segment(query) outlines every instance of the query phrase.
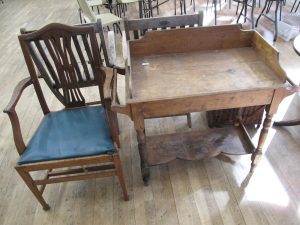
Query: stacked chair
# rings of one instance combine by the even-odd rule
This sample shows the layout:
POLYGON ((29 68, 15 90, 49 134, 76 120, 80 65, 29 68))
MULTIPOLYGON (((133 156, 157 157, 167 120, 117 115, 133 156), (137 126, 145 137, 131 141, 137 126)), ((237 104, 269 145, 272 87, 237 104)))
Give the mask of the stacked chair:
POLYGON ((238 12, 239 6, 241 3, 242 7, 239 13, 239 15, 237 21, 238 24, 239 22, 239 21, 242 15, 244 18, 244 22, 246 22, 246 20, 250 20, 251 21, 252 29, 254 29, 254 14, 253 16, 255 5, 255 0, 232 0, 238 3, 236 11, 236 15, 238 12), (251 12, 250 19, 247 15, 247 10, 249 6, 251 8, 251 12))
POLYGON ((256 28, 261 17, 262 16, 266 17, 266 18, 274 23, 275 27, 274 41, 276 41, 278 33, 278 19, 279 21, 281 20, 282 6, 284 4, 284 0, 266 0, 263 8, 256 21, 255 26, 256 28), (275 8, 274 12, 275 16, 275 19, 273 19, 267 16, 266 14, 268 14, 273 3, 274 1, 275 3, 275 8), (278 14, 278 9, 279 11, 279 17, 278 14))
POLYGON ((94 14, 94 13, 91 8, 92 5, 89 5, 87 1, 85 0, 77 0, 79 7, 79 14, 81 23, 85 22, 86 23, 96 23, 98 19, 102 21, 102 25, 108 28, 109 30, 109 26, 112 25, 113 25, 116 30, 120 32, 122 32, 121 31, 119 24, 120 20, 121 22, 121 18, 111 13, 112 12, 108 13, 94 14))

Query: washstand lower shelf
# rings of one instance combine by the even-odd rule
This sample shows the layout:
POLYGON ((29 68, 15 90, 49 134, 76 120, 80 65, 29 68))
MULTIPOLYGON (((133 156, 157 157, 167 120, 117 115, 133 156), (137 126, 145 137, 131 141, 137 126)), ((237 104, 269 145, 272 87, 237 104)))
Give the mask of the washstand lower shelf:
POLYGON ((164 135, 147 136, 146 149, 146 154, 147 162, 149 166, 164 164, 176 159, 193 160, 197 160, 210 157, 215 157, 221 153, 232 154, 251 154, 256 149, 245 132, 241 127, 227 127, 225 128, 219 128, 202 131, 196 131, 181 133, 166 134, 164 135))

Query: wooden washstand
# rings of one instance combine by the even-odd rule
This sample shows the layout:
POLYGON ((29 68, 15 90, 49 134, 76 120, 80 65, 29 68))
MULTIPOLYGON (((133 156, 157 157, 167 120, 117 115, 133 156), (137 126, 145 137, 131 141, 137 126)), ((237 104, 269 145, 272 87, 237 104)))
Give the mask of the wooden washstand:
MULTIPOLYGON (((217 156, 222 152, 234 154, 252 154, 251 172, 259 161, 268 131, 272 124, 272 118, 283 98, 296 92, 298 87, 289 82, 284 71, 280 66, 278 60, 278 52, 270 45, 255 31, 243 31, 239 25, 190 28, 147 32, 143 39, 128 41, 128 63, 126 75, 126 105, 118 105, 115 97, 113 101, 112 110, 129 116, 132 120, 137 133, 138 146, 140 155, 143 180, 147 185, 150 175, 149 166, 166 163, 177 158, 191 160, 217 156), (244 126, 237 116, 236 120, 238 125, 232 128, 216 129, 210 129, 206 131, 179 133, 151 136, 146 135, 144 119, 151 117, 162 117, 166 115, 244 107, 266 105, 267 112, 257 147, 253 144, 244 126)), ((114 85, 115 95, 117 83, 114 85)))

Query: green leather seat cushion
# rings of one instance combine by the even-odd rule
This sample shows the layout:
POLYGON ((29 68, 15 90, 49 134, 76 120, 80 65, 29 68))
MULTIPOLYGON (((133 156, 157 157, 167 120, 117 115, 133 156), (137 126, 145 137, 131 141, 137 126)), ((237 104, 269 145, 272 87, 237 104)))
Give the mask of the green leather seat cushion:
POLYGON ((52 112, 46 115, 30 141, 25 151, 20 157, 19 164, 64 159, 78 157, 97 155, 116 151, 112 141, 105 115, 105 109, 101 106, 97 106, 95 107, 89 107, 77 109, 67 110, 56 112, 52 112))

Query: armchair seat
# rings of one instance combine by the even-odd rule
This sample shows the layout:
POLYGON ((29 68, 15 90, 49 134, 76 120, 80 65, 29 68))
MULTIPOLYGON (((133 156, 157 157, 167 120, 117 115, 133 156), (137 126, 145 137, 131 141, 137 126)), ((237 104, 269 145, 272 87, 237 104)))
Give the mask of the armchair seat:
MULTIPOLYGON (((117 23, 121 21, 121 18, 118 17, 111 13, 101 13, 103 14, 95 15, 96 20, 101 19, 101 21, 103 25, 104 26, 108 26, 106 25, 117 23)), ((95 22, 93 21, 88 21, 91 22, 95 22)))
POLYGON ((101 106, 96 106, 94 107, 88 107, 77 109, 66 110, 57 112, 51 112, 46 115, 30 141, 27 148, 21 156, 18 163, 22 164, 45 161, 65 159, 69 158, 89 156, 101 154, 105 154, 110 152, 115 153, 115 148, 111 138, 109 128, 105 116, 105 109, 101 106))

